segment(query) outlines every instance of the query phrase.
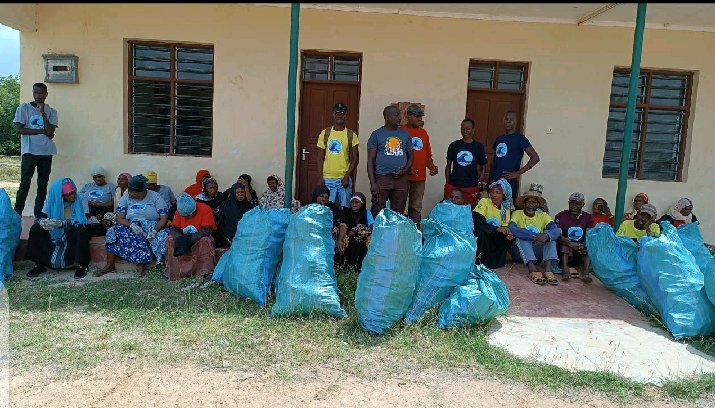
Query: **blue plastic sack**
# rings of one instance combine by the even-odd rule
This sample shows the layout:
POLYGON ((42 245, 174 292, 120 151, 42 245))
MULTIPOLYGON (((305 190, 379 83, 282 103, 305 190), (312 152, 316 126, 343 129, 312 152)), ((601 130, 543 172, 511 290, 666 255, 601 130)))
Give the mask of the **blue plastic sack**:
POLYGON ((457 287, 439 309, 438 327, 443 329, 451 327, 464 327, 476 325, 490 320, 497 316, 506 312, 510 304, 510 300, 507 287, 494 272, 482 265, 474 265, 467 282, 457 287))
POLYGON ((683 225, 677 228, 677 233, 686 249, 688 249, 694 257, 697 264, 704 276, 705 292, 711 303, 715 306, 715 259, 705 245, 700 230, 698 222, 683 225))
POLYGON ((13 262, 15 250, 20 240, 21 228, 21 218, 13 208, 9 197, 4 189, 0 187, 0 282, 0 286, 14 275, 13 262))
POLYGON ((465 233, 449 227, 437 220, 431 218, 422 221, 425 242, 422 251, 422 258, 413 301, 405 316, 405 323, 409 325, 414 323, 429 309, 447 299, 456 287, 466 281, 474 265, 476 254, 476 239, 471 231, 465 233))
POLYGON ((470 207, 469 205, 458 205, 446 200, 435 205, 431 211, 428 218, 433 220, 437 220, 446 226, 453 228, 459 231, 463 234, 473 234, 474 227, 470 207))
POLYGON ((686 249, 673 226, 668 222, 661 223, 662 233, 659 238, 641 237, 637 271, 643 286, 660 314, 663 321, 675 339, 697 336, 707 336, 715 333, 715 308, 708 299, 704 289, 704 276, 698 267, 692 254, 686 249))
POLYGON ((646 314, 652 314, 656 312, 640 282, 640 278, 636 272, 638 244, 626 237, 617 237, 609 224, 600 223, 587 231, 587 238, 586 242, 589 256, 593 267, 594 273, 605 286, 637 309, 646 314))
POLYGON ((222 256, 214 270, 213 279, 221 282, 224 287, 234 295, 249 298, 262 307, 266 305, 274 278, 278 271, 282 255, 282 248, 291 210, 283 208, 268 209, 256 207, 245 214, 239 223, 229 251, 222 256))
POLYGON ((409 219, 387 208, 379 213, 373 225, 371 243, 358 276, 355 298, 355 305, 359 324, 368 332, 382 334, 391 328, 403 318, 413 300, 421 260, 422 236, 414 223, 409 219))
POLYGON ((271 316, 308 315, 314 312, 323 312, 331 316, 342 318, 348 316, 340 304, 334 266, 335 243, 332 237, 333 214, 327 206, 316 204, 311 204, 302 208, 290 218, 283 247, 283 261, 275 282, 276 302, 273 306, 271 316))

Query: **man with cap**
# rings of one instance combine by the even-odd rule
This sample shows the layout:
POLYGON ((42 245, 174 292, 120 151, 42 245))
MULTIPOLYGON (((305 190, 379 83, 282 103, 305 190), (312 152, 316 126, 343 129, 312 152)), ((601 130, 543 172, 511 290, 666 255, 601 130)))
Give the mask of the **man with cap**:
POLYGON ((367 143, 368 151, 368 159, 367 168, 372 198, 371 211, 374 217, 386 206, 386 202, 390 199, 392 211, 403 213, 405 209, 409 187, 409 182, 407 178, 407 173, 412 166, 413 158, 412 140, 408 132, 400 128, 401 112, 397 106, 389 105, 383 109, 384 126, 373 131, 367 143))
POLYGON ((147 185, 146 185, 148 189, 156 192, 165 200, 166 204, 169 209, 169 220, 172 220, 174 213, 176 209, 176 199, 173 192, 169 186, 163 185, 158 185, 158 177, 157 172, 153 171, 149 171, 144 175, 147 179, 147 185))
POLYGON ((317 141, 318 152, 317 163, 321 179, 318 184, 325 184, 329 191, 329 200, 342 208, 348 208, 354 182, 351 178, 359 162, 358 137, 352 130, 346 127, 346 119, 348 108, 345 103, 339 102, 333 106, 333 125, 323 130, 319 135, 317 141))
POLYGON ((469 204, 472 210, 479 199, 480 186, 485 180, 485 176, 484 167, 487 162, 487 157, 483 145, 474 138, 474 130, 475 124, 474 120, 467 118, 462 121, 460 127, 460 131, 462 138, 450 143, 447 152, 447 163, 445 171, 445 176, 444 197, 446 198, 450 196, 452 189, 459 187, 464 193, 464 198, 465 204, 469 204))
POLYGON ((412 138, 413 154, 413 163, 408 174, 409 187, 408 196, 408 216, 414 223, 419 223, 421 217, 422 203, 425 189, 426 177, 426 169, 429 168, 430 176, 434 176, 438 173, 438 169, 433 162, 429 135, 423 127, 423 121, 424 111, 416 104, 411 104, 406 111, 406 123, 401 127, 409 133, 412 138))
POLYGON ((628 237, 636 241, 644 236, 658 237, 661 232, 660 226, 655 221, 657 217, 657 210, 655 206, 651 204, 643 204, 640 208, 635 218, 636 219, 623 220, 615 235, 620 236, 628 237))
POLYGON ((114 193, 116 186, 112 183, 106 181, 106 172, 102 166, 93 166, 90 170, 90 175, 92 176, 93 182, 85 184, 79 192, 82 202, 90 216, 95 216, 99 218, 103 217, 105 213, 113 211, 114 207, 114 193))
POLYGON ((591 215, 583 210, 585 203, 585 198, 583 194, 579 192, 574 192, 569 196, 568 203, 568 209, 560 212, 554 218, 555 223, 561 230, 561 236, 557 239, 558 247, 558 251, 561 257, 563 271, 562 280, 567 281, 571 278, 579 278, 586 283, 590 283, 593 279, 589 276, 590 270, 590 260, 587 252, 586 243, 586 233, 587 229, 593 228, 595 224, 591 215), (569 265, 574 265, 578 262, 583 268, 581 272, 569 265))

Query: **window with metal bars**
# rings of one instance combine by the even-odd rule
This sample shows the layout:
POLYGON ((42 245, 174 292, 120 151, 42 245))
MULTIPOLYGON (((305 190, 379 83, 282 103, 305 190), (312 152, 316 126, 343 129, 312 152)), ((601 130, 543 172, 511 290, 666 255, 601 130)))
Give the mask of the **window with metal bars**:
POLYGON ((492 62, 480 61, 471 61, 469 66, 468 81, 468 87, 475 89, 483 89, 517 91, 524 91, 526 82, 526 64, 520 63, 508 63, 496 61, 492 62))
POLYGON ((317 54, 307 53, 303 55, 302 72, 303 80, 336 81, 355 82, 360 82, 360 72, 361 60, 359 56, 345 55, 317 54))
MULTIPOLYGON (((663 181, 681 181, 687 133, 687 125, 690 112, 693 72, 677 72, 647 69, 641 69, 637 84, 636 110, 634 118, 630 158, 628 168, 628 178, 663 181)), ((626 109, 630 71, 626 69, 615 69, 613 76, 602 173, 602 177, 618 177, 623 145, 626 109)))
POLYGON ((212 117, 214 56, 212 46, 151 42, 129 41, 129 81, 128 85, 129 107, 129 153, 204 156, 212 156, 212 117))

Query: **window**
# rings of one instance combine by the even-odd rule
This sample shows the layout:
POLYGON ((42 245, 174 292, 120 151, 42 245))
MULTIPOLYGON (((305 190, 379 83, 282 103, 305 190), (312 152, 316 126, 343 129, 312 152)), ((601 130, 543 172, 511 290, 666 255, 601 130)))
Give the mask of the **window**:
POLYGON ((353 82, 360 82, 360 76, 361 60, 360 56, 354 55, 322 54, 323 53, 307 53, 303 55, 302 74, 304 80, 336 81, 353 82))
POLYGON ((173 155, 212 156, 212 127, 213 73, 214 59, 212 46, 131 41, 129 45, 129 81, 128 85, 129 105, 129 152, 173 155))
POLYGON ((469 66, 468 81, 468 87, 474 89, 486 89, 520 91, 524 91, 526 82, 526 64, 521 64, 498 62, 471 61, 469 66))
MULTIPOLYGON (((687 135, 687 123, 689 119, 693 72, 676 72, 642 69, 639 76, 631 146, 632 150, 628 168, 628 178, 664 181, 680 181, 682 177, 682 166, 687 135)), ((630 70, 625 69, 616 69, 613 76, 602 173, 603 177, 618 177, 623 142, 630 70)))

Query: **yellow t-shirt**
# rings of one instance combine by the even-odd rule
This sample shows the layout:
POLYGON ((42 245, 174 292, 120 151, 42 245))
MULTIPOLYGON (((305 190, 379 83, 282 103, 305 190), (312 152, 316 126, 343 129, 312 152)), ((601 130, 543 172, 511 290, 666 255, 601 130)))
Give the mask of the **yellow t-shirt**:
POLYGON ((487 197, 479 200, 473 211, 482 214, 486 219, 489 224, 497 227, 502 226, 508 226, 510 219, 510 215, 511 211, 506 211, 505 218, 501 220, 501 210, 493 205, 491 199, 487 197))
POLYGON ((533 217, 527 217, 523 210, 517 210, 512 213, 511 219, 518 227, 527 229, 535 233, 543 233, 550 222, 552 222, 552 218, 547 213, 543 212, 537 211, 533 217))
MULTIPOLYGON (((642 237, 647 235, 645 230, 641 230, 637 229, 634 225, 635 220, 624 220, 621 224, 617 232, 616 231, 616 236, 623 236, 628 237, 634 239, 638 239, 642 237)), ((654 222, 650 225, 650 229, 653 235, 657 237, 661 234, 661 230, 658 224, 654 222)))
MULTIPOLYGON (((317 147, 326 150, 325 155, 325 161, 323 167, 323 177, 330 179, 342 179, 349 168, 349 149, 344 148, 348 144, 347 128, 341 131, 331 130, 326 149, 324 141, 324 130, 320 132, 317 142, 317 147)), ((357 146, 359 142, 357 134, 353 133, 352 146, 357 146)))

